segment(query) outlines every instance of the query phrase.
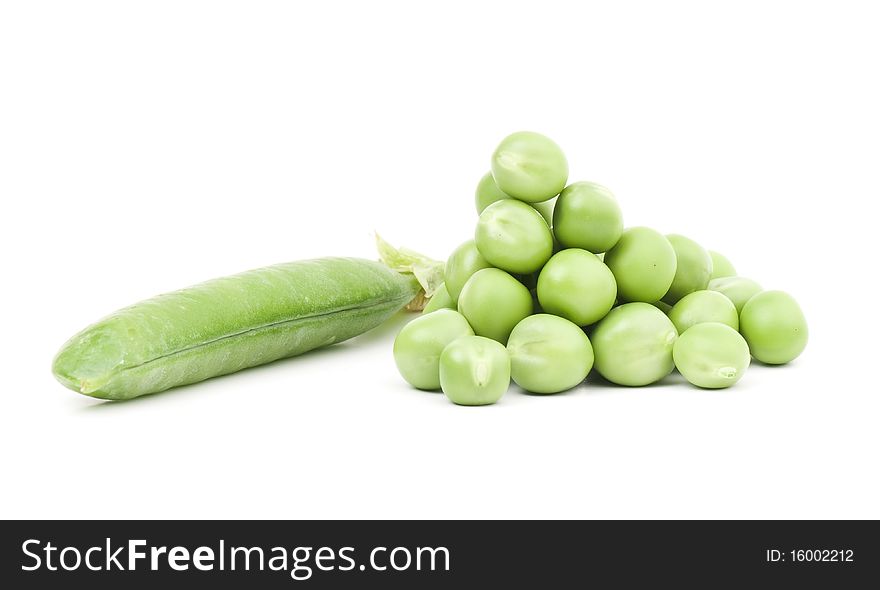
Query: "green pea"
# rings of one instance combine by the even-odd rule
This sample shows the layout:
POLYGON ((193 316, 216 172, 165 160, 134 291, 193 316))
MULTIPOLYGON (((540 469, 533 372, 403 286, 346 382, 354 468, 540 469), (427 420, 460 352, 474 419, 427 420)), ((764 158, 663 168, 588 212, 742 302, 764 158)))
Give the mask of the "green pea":
POLYGON ((538 279, 537 296, 542 308, 548 313, 560 316, 569 320, 580 326, 585 326, 597 322, 610 311, 615 302, 617 289, 613 274, 597 256, 585 250, 574 248, 564 250, 554 255, 542 269, 538 279))
POLYGON ((568 164, 565 156, 560 147, 548 137, 535 132, 521 131, 512 134, 503 139, 494 152, 491 163, 492 174, 500 190, 517 199, 531 203, 543 202, 557 195, 565 186, 568 176, 568 164))
MULTIPOLYGON (((475 203, 478 214, 481 214, 483 210, 494 202, 505 199, 513 198, 502 192, 497 186, 490 171, 483 176, 478 184, 475 194, 475 203)), ((555 197, 546 201, 531 204, 542 216, 545 220, 548 226, 552 225, 553 212, 556 201, 555 197)))
POLYGON ((633 227, 625 230, 616 245, 605 254, 604 261, 614 275, 618 288, 619 297, 625 301, 655 302, 661 299, 669 290, 675 276, 677 264, 676 252, 667 238, 655 230, 645 227, 633 227))
POLYGON ((673 347, 678 334, 671 321, 662 311, 647 303, 636 302, 622 305, 614 309, 598 323, 592 333, 591 338, 595 358, 594 367, 607 380, 617 384, 629 386, 643 386, 659 381, 673 370, 673 347))
POLYGON ((468 281, 462 290, 458 303, 458 310, 467 320, 477 335, 491 338, 505 345, 513 328, 523 319, 532 313, 533 305, 530 291, 512 276, 501 270, 493 268, 478 270, 468 281))
POLYGON ((668 316, 671 311, 673 306, 670 305, 662 301, 655 301, 650 304, 656 307, 668 316))
POLYGON ((748 278, 735 276, 737 277, 724 277, 711 280, 708 285, 709 290, 716 291, 724 295, 733 302, 738 313, 741 313, 746 302, 754 296, 762 291, 762 287, 756 282, 748 278))
POLYGON ((393 355, 398 369, 402 377, 415 388, 427 390, 435 390, 440 388, 439 359, 444 348, 455 339, 474 333, 467 321, 461 314, 455 311, 443 309, 429 314, 420 316, 406 324, 398 334, 393 344, 393 355))
POLYGON ((731 262, 724 255, 712 250, 707 250, 712 260, 712 272, 709 280, 719 278, 736 276, 737 272, 731 262))
POLYGON ((671 285, 667 293, 662 299, 669 304, 673 305, 684 296, 694 291, 706 289, 712 270, 712 260, 707 251, 694 241, 684 236, 672 234, 666 236, 676 252, 676 271, 671 285))
POLYGON ((805 317, 799 305, 793 297, 783 291, 765 291, 755 295, 744 305, 740 317, 740 329, 754 357, 759 361, 769 364, 784 364, 797 358, 805 348, 808 340, 808 329, 805 317))
POLYGON ((476 406, 496 403, 509 388, 511 369, 509 356, 504 346, 491 339, 478 336, 464 336, 450 343, 443 351, 440 358, 439 367, 440 384, 445 395, 453 402, 460 405, 476 406))
POLYGON ((570 389, 583 381, 593 366, 593 351, 589 340, 580 327, 563 318, 546 314, 538 314, 526 318, 519 322, 510 335, 507 346, 510 357, 512 379, 525 390, 533 393, 552 394, 570 389))
POLYGON ((463 286, 471 276, 479 270, 493 266, 479 253, 474 240, 468 240, 457 247, 448 258, 445 271, 445 284, 449 295, 453 301, 457 303, 463 286))
POLYGON ((438 288, 425 306, 422 311, 423 314, 427 314, 442 309, 447 309, 456 310, 456 304, 452 299, 444 283, 438 288))
POLYGON ((488 206, 497 201, 505 199, 510 199, 511 197, 500 190, 494 180, 491 171, 485 174, 480 180, 475 191, 475 204, 478 215, 488 206))
POLYGON ((700 290, 686 295, 675 304, 669 312, 668 315, 680 335, 693 325, 709 322, 716 322, 728 325, 736 331, 739 327, 738 313, 733 303, 726 297, 720 293, 708 290, 700 290))
POLYGON ((485 260, 497 268, 513 273, 527 274, 537 271, 547 262, 553 251, 553 237, 549 227, 541 215, 532 206, 513 199, 508 199, 495 202, 486 208, 480 216, 475 233, 475 242, 478 250, 485 260))
POLYGON ((742 376, 750 363, 749 347, 741 335, 728 325, 715 322, 708 322, 695 325, 684 331, 674 344, 673 351, 674 362, 680 373, 691 383, 699 387, 716 389, 729 387, 737 382, 742 376))
POLYGON ((616 244, 623 232, 623 222, 621 210, 614 196, 606 187, 590 182, 577 182, 568 186, 560 193, 554 210, 553 221, 554 235, 563 246, 580 248, 595 253, 606 252, 616 244))
POLYGON ((549 200, 537 203, 532 203, 531 206, 537 210, 541 214, 548 226, 552 226, 555 207, 558 200, 558 197, 549 200))

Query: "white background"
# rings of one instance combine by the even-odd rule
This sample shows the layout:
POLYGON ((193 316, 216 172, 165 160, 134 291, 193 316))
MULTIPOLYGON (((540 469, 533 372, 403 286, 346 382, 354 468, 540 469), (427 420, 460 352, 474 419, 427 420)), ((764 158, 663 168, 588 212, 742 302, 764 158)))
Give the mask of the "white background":
POLYGON ((878 518, 878 430, 877 209, 880 150, 879 38, 870 2, 539 2, 6 2, 0 9, 0 192, 3 283, 0 517, 463 518, 878 518), (104 403, 65 390, 48 370, 54 352, 72 333, 120 306, 209 278, 286 260, 332 255, 374 256, 371 232, 442 259, 474 230, 473 190, 497 141, 519 128, 543 132, 559 142, 569 157, 572 179, 599 181, 617 194, 627 223, 685 234, 727 255, 744 275, 796 295, 810 320, 811 341, 803 356, 786 368, 753 367, 735 389, 700 391, 673 377, 659 386, 632 390, 589 383, 561 396, 527 396, 513 389, 493 408, 456 408, 441 395, 410 390, 395 371, 390 346, 403 317, 353 341, 302 357, 127 403, 104 403))

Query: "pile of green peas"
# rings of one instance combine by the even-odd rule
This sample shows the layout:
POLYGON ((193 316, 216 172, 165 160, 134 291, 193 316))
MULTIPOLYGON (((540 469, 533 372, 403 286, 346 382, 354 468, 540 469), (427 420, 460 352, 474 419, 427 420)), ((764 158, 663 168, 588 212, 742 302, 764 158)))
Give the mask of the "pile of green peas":
POLYGON ((775 366, 794 360, 805 348, 808 336, 806 320, 796 300, 783 291, 764 291, 756 281, 739 276, 726 257, 678 234, 664 235, 648 227, 625 227, 617 199, 607 188, 592 182, 568 182, 568 161, 557 143, 542 134, 523 131, 505 137, 492 155, 490 171, 478 182, 475 198, 479 218, 473 238, 459 245, 447 259, 444 284, 434 295, 420 316, 402 328, 394 343, 394 359, 403 378, 419 390, 442 390, 451 401, 465 406, 497 403, 513 381, 525 391, 537 394, 559 393, 581 384, 593 368, 610 383, 640 387, 659 381, 677 369, 686 380, 701 388, 726 388, 738 382, 752 359, 775 366))

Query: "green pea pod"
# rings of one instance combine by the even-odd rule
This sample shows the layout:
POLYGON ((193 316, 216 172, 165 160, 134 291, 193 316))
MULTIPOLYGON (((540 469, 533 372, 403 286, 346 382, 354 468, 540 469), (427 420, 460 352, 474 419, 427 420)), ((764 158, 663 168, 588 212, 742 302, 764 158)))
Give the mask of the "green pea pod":
POLYGON ((78 392, 95 397, 116 400, 128 399, 256 366, 349 339, 375 327, 421 295, 422 287, 413 272, 398 272, 379 262, 353 258, 325 258, 280 264, 214 280, 146 300, 113 313, 70 338, 53 361, 53 374, 62 384, 78 392))

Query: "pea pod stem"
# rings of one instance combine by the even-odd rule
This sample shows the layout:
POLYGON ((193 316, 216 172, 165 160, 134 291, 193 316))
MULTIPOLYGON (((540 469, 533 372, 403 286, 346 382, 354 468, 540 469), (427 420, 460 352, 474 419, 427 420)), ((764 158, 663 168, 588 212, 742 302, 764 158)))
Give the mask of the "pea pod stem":
POLYGON ((404 247, 395 248, 376 232, 375 237, 376 245, 381 262, 393 270, 403 273, 412 273, 417 279, 422 287, 422 291, 406 309, 414 311, 421 311, 427 303, 444 282, 445 263, 434 260, 419 253, 404 247))

